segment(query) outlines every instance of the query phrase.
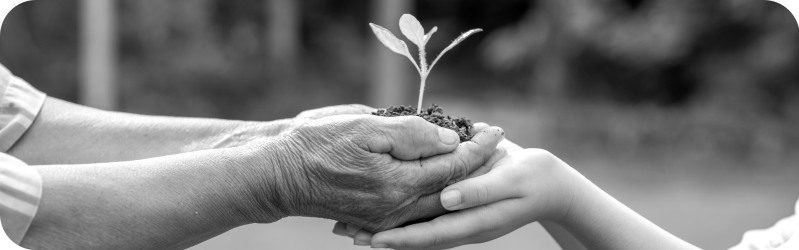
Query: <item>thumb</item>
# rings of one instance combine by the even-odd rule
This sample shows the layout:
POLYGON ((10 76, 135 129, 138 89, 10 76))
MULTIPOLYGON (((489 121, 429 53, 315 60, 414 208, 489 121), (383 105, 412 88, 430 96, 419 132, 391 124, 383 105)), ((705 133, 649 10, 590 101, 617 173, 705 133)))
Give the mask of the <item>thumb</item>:
POLYGON ((373 123, 372 126, 381 131, 378 136, 373 136, 367 141, 365 150, 375 153, 388 153, 398 159, 408 161, 448 153, 457 149, 460 141, 458 134, 452 130, 440 127, 429 122, 422 118, 415 116, 387 117, 369 117, 373 123))
MULTIPOLYGON (((494 167, 491 171, 483 175, 461 181, 445 188, 441 194, 441 203, 444 208, 451 211, 464 209, 488 204, 515 197, 512 186, 508 184, 505 172, 502 168, 494 167)), ((507 157, 497 162, 495 166, 512 163, 511 158, 507 157)))

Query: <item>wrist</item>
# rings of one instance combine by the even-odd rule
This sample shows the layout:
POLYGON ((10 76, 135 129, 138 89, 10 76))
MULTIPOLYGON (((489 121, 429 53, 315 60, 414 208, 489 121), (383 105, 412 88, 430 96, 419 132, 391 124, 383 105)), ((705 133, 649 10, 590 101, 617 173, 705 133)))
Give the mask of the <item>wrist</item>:
POLYGON ((301 172, 301 156, 297 146, 286 136, 279 136, 241 147, 246 171, 242 171, 238 178, 243 181, 246 192, 242 199, 250 221, 254 223, 270 223, 286 217, 299 215, 303 204, 306 199, 302 192, 307 189, 306 180, 301 172))
POLYGON ((597 202, 597 199, 603 198, 606 194, 588 179, 570 166, 568 170, 570 178, 567 184, 571 194, 571 197, 565 210, 565 215, 557 223, 569 230, 572 230, 585 227, 582 225, 593 220, 585 220, 597 215, 594 214, 605 209, 602 202, 597 202))
POLYGON ((572 216, 578 199, 577 195, 585 184, 582 175, 566 163, 551 153, 545 150, 531 148, 512 153, 513 156, 521 156, 520 163, 513 163, 518 165, 528 167, 532 169, 529 185, 525 187, 526 195, 533 198, 536 203, 547 204, 547 206, 539 207, 543 210, 536 210, 533 220, 546 221, 558 224, 564 223, 568 218, 572 216))

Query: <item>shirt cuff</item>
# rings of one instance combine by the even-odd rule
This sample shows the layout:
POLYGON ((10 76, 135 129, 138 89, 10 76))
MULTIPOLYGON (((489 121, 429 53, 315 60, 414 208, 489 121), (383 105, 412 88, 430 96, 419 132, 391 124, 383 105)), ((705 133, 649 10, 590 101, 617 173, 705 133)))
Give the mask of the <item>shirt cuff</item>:
POLYGON ((0 222, 4 231, 11 241, 17 244, 21 243, 37 212, 42 193, 42 180, 37 170, 27 165, 21 161, 7 154, 0 153, 0 222))
POLYGON ((0 152, 6 152, 18 141, 31 125, 42 107, 46 97, 45 94, 37 90, 25 81, 10 74, 0 76, 7 79, 0 79, 0 152), (3 90, 2 82, 7 82, 3 90))

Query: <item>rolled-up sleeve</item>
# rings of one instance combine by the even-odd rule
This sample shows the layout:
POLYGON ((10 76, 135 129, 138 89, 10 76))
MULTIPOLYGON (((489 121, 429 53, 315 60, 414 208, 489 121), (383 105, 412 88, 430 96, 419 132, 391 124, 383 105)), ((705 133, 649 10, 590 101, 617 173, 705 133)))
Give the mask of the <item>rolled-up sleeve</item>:
POLYGON ((46 96, 21 79, 12 75, 9 71, 0 65, 0 152, 7 152, 14 144, 25 132, 29 128, 42 106, 46 96))
POLYGON ((46 96, 21 79, 12 75, 7 69, 0 65, 0 220, 3 230, 12 241, 19 244, 27 231, 38 209, 42 188, 41 178, 37 171, 23 162, 5 153, 18 141, 33 123, 43 104, 46 96))
POLYGON ((13 242, 20 244, 32 221, 38 209, 39 202, 41 197, 42 187, 41 177, 35 169, 27 165, 21 161, 7 154, 0 153, 0 221, 2 224, 3 230, 13 242))

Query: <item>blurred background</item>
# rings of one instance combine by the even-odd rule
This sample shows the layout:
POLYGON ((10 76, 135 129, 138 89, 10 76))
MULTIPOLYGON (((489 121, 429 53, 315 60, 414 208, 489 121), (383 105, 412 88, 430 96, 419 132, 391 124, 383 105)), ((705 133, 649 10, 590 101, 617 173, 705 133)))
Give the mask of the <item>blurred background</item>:
MULTIPOLYGON (((523 146, 549 149, 624 203, 672 233, 705 249, 723 249, 737 244, 745 230, 769 227, 792 212, 799 192, 799 28, 788 10, 776 3, 760 0, 449 0, 430 1, 368 0, 335 1, 309 0, 40 0, 20 4, 4 20, 0 37, 0 63, 50 96, 99 108, 144 114, 250 120, 270 120, 291 117, 306 109, 345 103, 362 103, 376 107, 416 104, 419 78, 408 60, 380 45, 367 24, 376 23, 399 35, 398 20, 402 13, 413 13, 427 29, 440 28, 428 45, 428 54, 436 54, 463 31, 473 28, 484 28, 444 56, 428 79, 424 105, 440 104, 447 113, 504 127, 508 138, 523 146)), ((349 240, 330 234, 334 222, 320 219, 290 218, 271 225, 246 225, 199 245, 194 249, 356 249, 349 240)), ((557 249, 552 240, 534 224, 492 242, 458 249, 557 249)))

